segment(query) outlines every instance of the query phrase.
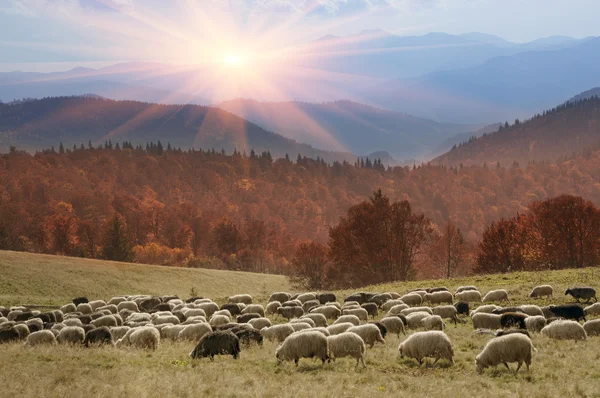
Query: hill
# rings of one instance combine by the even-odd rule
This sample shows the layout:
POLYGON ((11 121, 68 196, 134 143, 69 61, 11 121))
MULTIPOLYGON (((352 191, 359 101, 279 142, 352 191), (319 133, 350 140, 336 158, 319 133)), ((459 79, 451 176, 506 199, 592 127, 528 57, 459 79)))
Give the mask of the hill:
POLYGON ((79 96, 47 98, 12 104, 0 104, 0 149, 5 151, 11 146, 32 150, 47 148, 60 142, 69 147, 90 142, 94 144, 103 143, 109 139, 115 142, 131 141, 139 144, 161 140, 176 147, 222 149, 231 152, 235 149, 248 152, 252 149, 259 152, 268 151, 275 157, 284 157, 286 153, 294 157, 298 154, 310 157, 321 157, 329 161, 342 160, 354 161, 356 157, 349 153, 336 153, 319 150, 273 133, 221 109, 194 105, 165 105, 128 101, 118 101, 101 98, 79 96))
POLYGON ((337 101, 325 103, 283 102, 278 103, 239 99, 220 103, 219 107, 266 128, 298 141, 307 143, 316 147, 336 151, 347 151, 358 154, 366 154, 377 151, 387 151, 393 156, 400 159, 420 158, 429 153, 442 141, 458 134, 474 131, 481 126, 442 123, 415 117, 407 114, 385 110, 350 101, 337 101))
POLYGON ((595 88, 585 91, 573 97, 566 102, 576 102, 584 99, 588 99, 595 96, 600 96, 600 87, 595 87, 595 88))
POLYGON ((228 296, 238 293, 241 289, 246 293, 263 297, 270 292, 291 289, 286 276, 242 272, 157 266, 75 258, 4 251, 0 251, 0 271, 3 277, 0 283, 0 305, 25 304, 52 305, 68 302, 77 296, 106 297, 122 294, 174 294, 187 298, 192 288, 200 295, 225 300, 228 296))
POLYGON ((553 161, 561 157, 569 156, 575 153, 580 153, 590 147, 596 147, 600 142, 600 100, 597 96, 592 98, 575 102, 569 102, 528 120, 504 127, 498 131, 467 142, 434 159, 432 162, 451 166, 499 162, 504 165, 511 165, 515 161, 523 165, 531 161, 553 161))

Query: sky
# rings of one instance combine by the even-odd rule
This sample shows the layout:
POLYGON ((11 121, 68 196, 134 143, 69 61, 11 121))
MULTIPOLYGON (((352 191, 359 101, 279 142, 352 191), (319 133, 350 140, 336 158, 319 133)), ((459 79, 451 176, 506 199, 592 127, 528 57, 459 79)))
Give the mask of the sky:
POLYGON ((218 59, 233 63, 243 62, 248 51, 288 56, 292 49, 327 35, 348 36, 368 29, 382 29, 397 35, 421 35, 432 32, 456 34, 479 32, 495 35, 514 42, 524 42, 555 35, 564 35, 578 38, 600 35, 597 17, 600 13, 600 1, 594 0, 210 0, 0 0, 0 24, 3 28, 0 38, 0 70, 48 71, 65 70, 78 65, 98 67, 121 61, 152 61, 188 63, 211 62, 218 59))

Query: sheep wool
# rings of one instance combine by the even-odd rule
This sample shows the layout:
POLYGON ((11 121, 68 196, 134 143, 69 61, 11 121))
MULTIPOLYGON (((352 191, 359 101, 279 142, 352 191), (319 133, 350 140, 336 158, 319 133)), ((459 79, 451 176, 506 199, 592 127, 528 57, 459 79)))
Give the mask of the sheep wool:
POLYGON ((113 341, 117 341, 123 337, 131 328, 128 326, 121 326, 117 327, 109 328, 112 338, 113 341))
POLYGON ((444 319, 448 319, 452 320, 456 325, 456 323, 458 319, 458 312, 455 306, 453 305, 440 305, 442 306, 437 306, 432 308, 432 311, 433 315, 437 315, 444 319))
POLYGON ((588 337, 589 336, 596 336, 600 335, 600 319, 593 319, 595 320, 590 320, 585 322, 583 326, 584 329, 588 337))
POLYGON ((32 333, 28 335, 25 345, 33 347, 39 345, 52 345, 57 343, 55 335, 49 330, 41 330, 32 333))
POLYGON ((336 319, 336 321, 332 324, 348 323, 352 323, 354 326, 358 326, 360 323, 360 319, 355 315, 343 315, 336 319))
POLYGON ((281 324, 275 325, 270 327, 261 329, 260 334, 265 338, 269 340, 273 340, 279 342, 283 342, 287 337, 295 332, 294 328, 289 324, 281 324))
POLYGON ((539 333, 546 325, 546 318, 542 315, 533 315, 535 316, 530 316, 527 318, 525 320, 526 329, 529 331, 539 333))
POLYGON ((297 322, 293 323, 289 323, 289 324, 294 330, 296 332, 307 329, 311 329, 312 328, 311 325, 305 322, 297 322))
POLYGON ((416 359, 421 366, 424 358, 431 357, 435 358, 434 365, 440 359, 446 359, 454 364, 453 355, 454 357, 454 351, 450 340, 444 332, 438 331, 427 331, 423 332, 418 332, 413 334, 400 344, 398 349, 401 358, 407 357, 416 359))
POLYGON ((437 304, 447 303, 452 304, 453 302, 453 296, 450 292, 446 291, 436 291, 438 292, 428 293, 423 296, 423 301, 426 301, 432 304, 432 305, 437 304))
POLYGON ((230 323, 230 319, 227 316, 223 315, 213 315, 210 319, 209 323, 214 329, 214 327, 230 323))
POLYGON ((383 324, 387 329, 388 333, 395 333, 399 338, 400 333, 405 334, 405 329, 404 324, 400 318, 396 316, 386 317, 382 318, 379 322, 383 324))
POLYGON ((309 312, 312 313, 318 313, 323 315, 328 319, 334 319, 338 318, 341 314, 341 310, 335 306, 331 305, 325 305, 315 308, 314 308, 309 312))
POLYGON ((312 319, 306 318, 296 318, 289 321, 290 324, 297 323, 305 323, 309 325, 313 328, 317 326, 316 325, 312 319))
POLYGON ((257 330, 261 330, 263 328, 272 326, 271 322, 268 318, 260 317, 262 318, 258 318, 252 319, 248 322, 253 328, 257 330))
POLYGON ((595 303, 585 308, 584 309, 584 314, 593 316, 596 315, 600 315, 600 303, 595 303))
POLYGON ((285 340, 277 349, 275 354, 278 362, 278 364, 286 360, 293 360, 298 367, 299 358, 311 358, 315 357, 321 360, 323 365, 329 359, 328 350, 328 341, 326 336, 318 332, 308 331, 303 333, 296 333, 289 336, 285 340))
POLYGON ((231 303, 242 303, 248 305, 248 304, 252 304, 253 299, 251 295, 247 294, 240 294, 238 295, 230 296, 227 300, 231 303))
POLYGON ((142 327, 134 330, 129 336, 129 343, 136 348, 156 350, 160 343, 160 333, 156 328, 152 327, 142 327))
POLYGON ((417 306, 421 305, 423 300, 421 295, 418 294, 413 292, 414 293, 409 293, 401 297, 400 300, 404 303, 410 306, 417 306))
POLYGON ((582 325, 575 321, 569 320, 558 320, 546 326, 541 330, 541 333, 546 336, 553 339, 568 340, 587 340, 587 335, 582 325))
POLYGON ((387 311, 388 311, 393 307, 397 305, 405 305, 407 306, 402 309, 409 307, 400 299, 393 299, 386 302, 381 306, 382 310, 387 311))
POLYGON ((195 324, 187 325, 179 332, 178 339, 180 340, 199 341, 204 335, 213 331, 210 325, 206 323, 199 323, 195 324))
POLYGON ((550 298, 553 294, 553 290, 552 286, 548 285, 540 285, 542 286, 537 286, 533 288, 529 295, 530 298, 538 298, 546 296, 546 297, 550 298))
POLYGON ((83 328, 77 326, 73 326, 69 327, 68 326, 61 329, 58 334, 56 338, 58 343, 65 344, 83 344, 85 337, 85 332, 83 328))
POLYGON ((514 333, 492 339, 486 345, 483 350, 476 358, 476 364, 478 372, 481 373, 485 368, 497 365, 503 363, 509 370, 508 363, 517 362, 518 365, 515 374, 519 370, 523 363, 525 363, 528 371, 531 364, 533 351, 537 351, 528 337, 520 333, 514 333))
POLYGON ((327 320, 326 318, 323 314, 313 313, 302 315, 300 319, 309 319, 313 321, 316 327, 327 327, 327 320))
POLYGON ((432 315, 427 312, 426 312, 420 311, 422 312, 414 312, 406 316, 407 322, 407 327, 410 329, 416 329, 422 327, 423 327, 423 320, 428 317, 432 315))
POLYGON ((268 302, 273 302, 277 301, 281 303, 290 300, 291 294, 290 294, 286 292, 275 292, 270 295, 268 302))
POLYGON ((340 323, 331 325, 327 327, 328 332, 329 331, 330 335, 335 335, 346 332, 347 330, 355 325, 349 322, 343 322, 345 323, 340 323))
POLYGON ((431 308, 427 307, 413 307, 401 311, 400 314, 406 316, 412 313, 421 312, 425 312, 431 315, 433 315, 433 312, 431 308))
POLYGON ((476 290, 467 290, 457 293, 455 293, 455 297, 456 299, 461 301, 465 301, 469 303, 475 302, 479 303, 482 302, 482 298, 480 292, 476 290))
POLYGON ((445 329, 446 326, 442 319, 439 315, 431 315, 426 317, 421 321, 423 326, 426 330, 441 330, 445 329))
POLYGON ((361 337, 364 342, 372 348, 376 342, 380 343, 385 344, 385 340, 382 336, 380 329, 374 324, 362 324, 364 325, 354 326, 348 329, 347 328, 347 332, 354 333, 361 337))
POLYGON ((483 297, 482 301, 485 302, 498 302, 503 303, 501 302, 507 301, 510 305, 510 302, 507 291, 503 289, 498 289, 500 290, 494 290, 490 291, 483 297))
POLYGON ((501 315, 485 313, 477 313, 472 316, 473 325, 475 329, 499 329, 501 326, 501 315))
POLYGON ((353 315, 357 316, 360 321, 365 321, 365 323, 368 319, 368 311, 363 308, 353 308, 351 309, 346 309, 342 310, 342 314, 345 315, 353 315))
POLYGON ((357 359, 356 366, 357 368, 360 362, 366 369, 366 365, 364 360, 366 349, 365 344, 361 337, 355 333, 345 332, 340 334, 329 336, 327 338, 330 358, 335 361, 338 358, 349 357, 357 359))
POLYGON ((281 308, 281 302, 277 301, 272 301, 268 303, 265 310, 266 314, 273 315, 277 313, 277 310, 280 306, 281 308))

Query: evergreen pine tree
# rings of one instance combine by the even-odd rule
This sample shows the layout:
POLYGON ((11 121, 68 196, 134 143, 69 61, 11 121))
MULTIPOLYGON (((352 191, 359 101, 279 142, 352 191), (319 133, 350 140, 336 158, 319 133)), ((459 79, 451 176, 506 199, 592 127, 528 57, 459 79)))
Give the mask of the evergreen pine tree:
POLYGON ((103 257, 108 260, 127 262, 132 262, 134 254, 130 243, 126 234, 124 223, 119 215, 115 214, 109 225, 104 237, 103 246, 103 257))
POLYGON ((60 154, 64 154, 65 153, 65 149, 61 141, 59 147, 59 152, 60 154))

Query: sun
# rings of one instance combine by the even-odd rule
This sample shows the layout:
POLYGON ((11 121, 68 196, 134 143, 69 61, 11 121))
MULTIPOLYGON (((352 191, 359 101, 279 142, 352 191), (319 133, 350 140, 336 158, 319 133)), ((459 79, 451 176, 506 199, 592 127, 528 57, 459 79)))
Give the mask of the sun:
POLYGON ((226 66, 230 68, 241 68, 247 65, 248 63, 248 58, 246 55, 239 53, 228 53, 223 56, 223 64, 226 66))

